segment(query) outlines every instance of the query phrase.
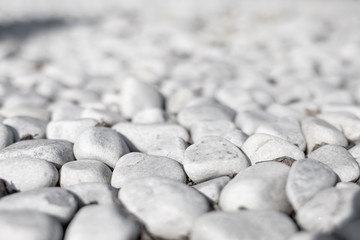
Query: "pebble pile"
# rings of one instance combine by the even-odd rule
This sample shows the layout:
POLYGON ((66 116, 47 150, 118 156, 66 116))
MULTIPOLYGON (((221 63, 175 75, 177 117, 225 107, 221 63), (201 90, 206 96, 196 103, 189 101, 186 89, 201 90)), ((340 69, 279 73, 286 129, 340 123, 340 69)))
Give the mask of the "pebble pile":
POLYGON ((20 35, 15 26, 0 28, 0 240, 299 240, 360 240, 360 23, 360 2, 347 0, 268 1, 205 0, 193 1, 138 0, 124 1, 121 10, 101 17, 65 20, 51 27, 35 29, 20 35))

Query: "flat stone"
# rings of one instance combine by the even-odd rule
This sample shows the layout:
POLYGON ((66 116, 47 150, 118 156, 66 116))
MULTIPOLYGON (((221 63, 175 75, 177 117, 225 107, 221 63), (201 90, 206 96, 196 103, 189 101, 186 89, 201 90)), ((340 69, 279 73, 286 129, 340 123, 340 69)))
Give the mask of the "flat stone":
POLYGON ((196 122, 191 128, 191 137, 194 143, 198 143, 202 137, 209 136, 219 136, 221 137, 227 133, 231 131, 236 129, 236 127, 234 123, 230 121, 224 120, 216 120, 212 121, 204 121, 196 122))
POLYGON ((54 164, 58 169, 65 163, 74 160, 73 149, 73 143, 63 140, 37 139, 33 140, 26 140, 15 143, 5 148, 0 151, 0 161, 7 158, 26 157, 42 159, 50 162, 54 164))
POLYGON ((82 183, 110 183, 112 172, 108 166, 102 162, 97 160, 77 160, 66 163, 61 167, 60 172, 60 186, 65 187, 82 183))
POLYGON ((190 240, 211 240, 228 239, 237 240, 250 239, 285 240, 289 239, 289 237, 297 231, 297 227, 289 217, 284 214, 274 211, 255 211, 247 210, 249 211, 226 212, 218 211, 205 214, 198 218, 192 228, 190 236, 190 240))
POLYGON ((348 142, 344 134, 329 123, 325 121, 318 118, 312 117, 309 117, 302 119, 301 124, 303 133, 306 140, 307 146, 307 152, 310 153, 313 149, 316 144, 321 144, 323 143, 344 146, 344 147, 348 145, 348 142))
POLYGON ((133 124, 134 123, 147 124, 153 124, 162 123, 166 122, 167 118, 167 114, 166 113, 163 109, 157 108, 148 108, 138 112, 132 119, 133 124))
POLYGON ((21 210, 28 210, 35 211, 48 214, 57 218, 63 223, 69 222, 72 217, 75 213, 78 205, 75 196, 65 190, 58 187, 49 187, 23 192, 15 193, 4 197, 0 199, 0 211, 4 210, 9 211, 15 212, 21 210))
POLYGON ((183 163, 184 153, 189 144, 179 137, 170 137, 164 136, 166 137, 162 137, 157 140, 152 144, 147 147, 146 152, 147 154, 152 155, 167 157, 175 160, 180 163, 183 163))
POLYGON ((241 147, 247 139, 248 137, 248 135, 241 131, 242 130, 236 129, 231 131, 230 131, 223 135, 222 137, 225 139, 229 141, 233 144, 239 148, 241 148, 241 147))
POLYGON ((290 170, 289 175, 287 180, 286 189, 287 196, 294 209, 297 210, 314 196, 320 191, 326 188, 334 186, 338 180, 337 175, 326 165, 316 160, 310 159, 302 159, 304 160, 295 161, 290 170))
POLYGON ((147 230, 156 237, 172 239, 179 239, 188 235, 193 224, 198 217, 211 209, 206 198, 196 190, 191 187, 179 182, 165 178, 153 177, 148 177, 134 180, 128 183, 119 190, 119 198, 126 208, 143 222, 147 230))
POLYGON ((343 226, 348 224, 353 221, 359 219, 360 215, 360 190, 352 188, 341 189, 337 188, 327 188, 318 193, 298 210, 296 217, 297 221, 301 228, 310 231, 325 233, 330 233, 343 226))
POLYGON ((360 174, 359 164, 357 163, 355 158, 344 148, 340 146, 332 145, 326 145, 319 148, 308 155, 308 157, 319 161, 325 164, 333 170, 339 177, 340 181, 344 182, 348 182, 355 181, 359 178, 360 174))
POLYGON ((224 187, 220 195, 219 204, 224 211, 236 211, 240 209, 261 210, 271 210, 280 211, 286 213, 290 213, 292 209, 291 205, 286 196, 286 182, 290 169, 291 168, 282 163, 274 162, 267 162, 255 165, 254 165, 240 172, 224 187))
POLYGON ((82 208, 77 212, 74 218, 69 225, 66 231, 64 240, 97 240, 99 239, 116 240, 122 239, 127 240, 134 240, 138 239, 140 232, 139 228, 136 223, 115 205, 90 205, 82 208))
POLYGON ((32 211, 6 211, 0 210, 0 224, 1 228, 0 235, 0 239, 17 240, 25 239, 28 240, 61 240, 63 236, 63 231, 62 226, 59 221, 52 217, 46 214, 41 213, 32 211))
POLYGON ((0 124, 0 150, 8 146, 14 142, 14 138, 13 133, 9 127, 1 123, 0 124))
POLYGON ((172 179, 181 182, 186 183, 186 175, 181 164, 172 159, 166 157, 149 155, 144 153, 132 152, 134 153, 129 153, 120 158, 116 164, 111 178, 111 185, 116 188, 121 188, 125 184, 130 181, 140 178, 146 177, 157 176, 172 179))
POLYGON ((125 121, 124 117, 122 117, 119 113, 113 112, 106 110, 91 108, 85 108, 81 113, 81 118, 88 118, 93 119, 101 123, 103 122, 111 126, 119 122, 124 121, 125 121))
POLYGON ((294 159, 299 160, 305 158, 305 153, 296 146, 280 138, 270 135, 261 133, 257 133, 249 137, 241 147, 242 151, 247 155, 250 160, 252 164, 254 164, 260 161, 267 161, 286 156, 294 159))
POLYGON ((198 184, 192 186, 202 193, 210 199, 215 203, 217 203, 219 199, 220 193, 223 188, 230 180, 231 179, 227 176, 222 176, 224 177, 221 177, 209 180, 202 183, 198 184))
POLYGON ((75 120, 66 120, 50 121, 47 126, 46 133, 47 138, 50 139, 60 139, 69 141, 74 143, 79 135, 84 131, 92 127, 95 127, 98 123, 99 122, 93 119, 77 119, 75 120))
POLYGON ((19 116, 17 117, 13 117, 5 119, 3 122, 6 125, 12 130, 14 138, 14 141, 18 141, 26 137, 26 136, 30 135, 35 139, 40 139, 45 138, 46 132, 46 127, 47 123, 39 119, 34 118, 30 117, 19 116))
POLYGON ((299 231, 290 237, 289 240, 337 240, 337 238, 327 234, 318 233, 302 231, 299 231))
POLYGON ((146 152, 149 147, 154 144, 160 139, 160 140, 166 137, 169 138, 182 138, 185 142, 189 142, 189 136, 188 132, 184 128, 179 125, 175 124, 144 124, 126 123, 120 122, 111 128, 118 132, 126 138, 129 147, 131 151, 139 151, 146 152))
POLYGON ((16 191, 25 191, 47 187, 51 187, 56 185, 58 181, 59 176, 58 171, 55 166, 51 163, 45 160, 25 157, 18 157, 14 158, 10 158, 4 159, 0 161, 0 179, 6 180, 6 186, 9 192, 16 191))
POLYGON ((275 116, 262 110, 247 110, 245 111, 239 112, 236 116, 235 123, 242 131, 248 135, 250 135, 254 134, 257 128, 262 125, 271 122, 276 122, 278 118, 275 116))
POLYGON ((99 160, 113 168, 120 157, 129 152, 128 147, 123 137, 115 131, 109 128, 101 127, 95 127, 86 130, 80 134, 74 144, 74 154, 77 160, 86 159, 99 160))
POLYGON ((192 145, 185 150, 184 159, 183 163, 185 171, 192 181, 197 183, 218 177, 225 176, 231 176, 243 170, 249 166, 249 161, 242 151, 224 138, 212 136, 213 137, 203 137, 199 143, 192 145))

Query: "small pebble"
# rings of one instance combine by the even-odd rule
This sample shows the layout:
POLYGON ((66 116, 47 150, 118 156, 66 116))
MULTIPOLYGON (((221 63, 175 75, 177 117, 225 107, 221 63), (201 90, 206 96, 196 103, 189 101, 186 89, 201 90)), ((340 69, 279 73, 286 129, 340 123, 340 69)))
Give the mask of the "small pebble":
POLYGON ((106 110, 97 109, 91 108, 86 108, 82 111, 81 116, 81 118, 86 118, 93 119, 101 123, 105 123, 111 126, 119 122, 125 121, 125 120, 119 113, 113 112, 106 110))
POLYGON ((157 140, 152 144, 147 147, 146 153, 150 155, 153 155, 167 157, 175 160, 179 162, 179 163, 183 163, 184 153, 189 144, 179 137, 168 137, 164 136, 166 137, 162 137, 157 140))
POLYGON ((263 124, 267 124, 272 122, 276 122, 278 118, 268 113, 261 110, 246 110, 248 111, 238 112, 236 116, 235 123, 242 131, 248 135, 251 135, 255 133, 257 128, 263 124))
POLYGON ((45 137, 46 133, 46 129, 47 123, 41 120, 35 118, 19 116, 20 117, 13 117, 5 119, 3 122, 6 125, 12 130, 14 138, 14 141, 18 141, 27 137, 27 136, 31 136, 31 138, 38 139, 46 138, 45 137))
POLYGON ((201 121, 194 124, 191 128, 191 137, 194 143, 198 143, 202 137, 209 136, 219 136, 221 137, 227 133, 233 130, 236 130, 236 127, 234 123, 230 121, 224 120, 216 120, 212 121, 201 121))
POLYGON ((157 108, 148 108, 138 112, 132 119, 133 124, 134 123, 147 124, 153 124, 162 123, 166 122, 167 118, 167 114, 166 113, 163 109, 157 108))
POLYGON ((241 148, 245 141, 247 140, 248 136, 248 135, 241 131, 242 130, 236 129, 231 131, 230 131, 223 135, 222 137, 227 140, 231 142, 233 144, 239 148, 241 148))
POLYGON ((215 203, 218 203, 220 193, 223 188, 230 180, 231 179, 227 176, 222 176, 224 177, 221 177, 209 180, 192 186, 202 193, 210 199, 215 203))

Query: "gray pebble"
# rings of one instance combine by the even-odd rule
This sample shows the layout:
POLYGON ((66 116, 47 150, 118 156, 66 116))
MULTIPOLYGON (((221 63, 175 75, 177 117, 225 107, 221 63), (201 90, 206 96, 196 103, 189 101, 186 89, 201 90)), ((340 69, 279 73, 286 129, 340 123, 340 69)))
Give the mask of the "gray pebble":
POLYGON ((0 109, 0 113, 9 118, 13 117, 24 116, 35 118, 43 121, 48 122, 50 119, 51 115, 50 111, 47 110, 42 107, 17 107, 15 108, 4 108, 0 109))
POLYGON ((222 137, 225 139, 229 141, 233 144, 239 148, 241 148, 241 147, 247 139, 248 137, 248 135, 241 131, 242 130, 236 129, 231 131, 230 131, 223 135, 222 137))
POLYGON ((81 113, 81 118, 88 118, 93 119, 101 123, 103 123, 107 124, 111 126, 117 123, 125 120, 119 113, 113 112, 106 110, 97 109, 91 108, 85 108, 81 113))
POLYGON ((189 102, 190 101, 195 98, 195 93, 189 89, 187 88, 181 88, 179 89, 178 89, 173 93, 166 98, 166 108, 169 113, 177 113, 181 111, 182 109, 186 107, 186 106, 189 102))
POLYGON ((179 162, 179 163, 183 163, 184 153, 189 144, 185 142, 182 138, 178 137, 170 137, 164 136, 166 137, 162 137, 157 140, 152 144, 147 147, 146 152, 147 154, 152 155, 167 157, 175 160, 179 162))
POLYGON ((0 150, 8 146, 14 142, 14 138, 13 133, 9 127, 1 123, 0 124, 0 150))
POLYGON ((205 136, 219 136, 221 137, 227 133, 231 131, 236 129, 236 127, 234 123, 230 121, 224 120, 215 120, 211 121, 199 121, 192 125, 191 130, 191 137, 194 143, 198 143, 201 138, 205 136))
POLYGON ((290 213, 292 209, 286 195, 286 182, 290 168, 286 164, 275 162, 266 162, 252 166, 242 171, 233 178, 223 189, 220 196, 219 203, 220 207, 225 211, 235 211, 240 209, 261 210, 274 210, 286 213, 290 213))
POLYGON ((217 203, 219 199, 220 193, 223 188, 230 180, 231 179, 227 176, 222 176, 224 177, 215 178, 192 186, 202 193, 210 199, 215 203, 217 203))
POLYGON ((245 133, 248 135, 250 135, 254 134, 257 128, 262 125, 268 123, 277 121, 278 118, 264 111, 260 110, 246 110, 248 111, 238 112, 238 113, 235 120, 236 125, 245 133))
POLYGON ((40 139, 45 138, 46 133, 46 129, 47 123, 41 120, 35 118, 29 117, 20 116, 16 117, 6 118, 3 122, 5 125, 9 126, 13 133, 14 138, 15 142, 30 135, 35 139, 40 139))
POLYGON ((112 168, 113 168, 120 157, 129 152, 128 147, 123 137, 115 131, 109 128, 101 127, 95 127, 86 130, 80 134, 74 144, 74 154, 77 160, 85 159, 89 159, 98 160, 103 162, 112 168))
POLYGON ((211 136, 213 137, 203 137, 199 143, 192 145, 185 150, 184 159, 183 163, 185 171, 192 181, 197 183, 221 176, 232 175, 236 174, 249 166, 249 161, 242 151, 228 141, 221 137, 211 136))
POLYGON ((127 209, 137 217, 144 223, 147 230, 152 234, 157 237, 172 239, 180 239, 188 235, 193 224, 198 217, 210 210, 209 204, 206 198, 199 192, 191 187, 179 182, 165 178, 152 177, 133 180, 120 189, 119 194, 119 198, 127 209))
POLYGON ((125 184, 130 181, 140 178, 146 177, 157 176, 172 179, 181 182, 186 183, 186 175, 181 164, 172 159, 166 157, 149 155, 142 153, 132 152, 134 153, 129 153, 120 158, 116 164, 111 178, 111 185, 116 188, 121 188, 125 184))
POLYGON ((132 119, 132 121, 133 123, 150 124, 162 123, 166 122, 167 118, 167 114, 166 113, 163 109, 157 108, 148 108, 138 112, 132 119))
POLYGON ((81 118, 82 111, 84 111, 84 108, 77 105, 71 104, 61 104, 63 105, 55 106, 53 107, 51 117, 52 121, 63 120, 70 120, 77 119, 81 118))

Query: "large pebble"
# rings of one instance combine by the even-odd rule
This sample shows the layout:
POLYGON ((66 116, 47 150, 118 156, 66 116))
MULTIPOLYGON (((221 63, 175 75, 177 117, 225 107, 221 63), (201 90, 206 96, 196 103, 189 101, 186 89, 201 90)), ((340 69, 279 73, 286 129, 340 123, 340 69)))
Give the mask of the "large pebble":
POLYGON ((306 140, 307 146, 307 151, 308 153, 312 152, 316 144, 322 144, 324 143, 337 145, 342 146, 348 146, 348 142, 344 134, 332 125, 325 121, 321 119, 313 117, 309 117, 302 119, 301 124, 303 133, 306 140))
POLYGON ((201 121, 194 124, 191 128, 191 137, 194 143, 198 143, 201 138, 205 136, 219 136, 221 137, 227 133, 231 131, 236 129, 236 127, 234 123, 230 121, 224 120, 216 120, 212 121, 201 121))
POLYGON ((40 159, 21 157, 11 158, 5 159, 0 161, 0 179, 6 180, 8 191, 24 191, 46 187, 56 186, 59 176, 58 171, 55 166, 51 163, 47 161, 40 159))
POLYGON ((47 126, 46 135, 48 139, 59 139, 66 140, 71 142, 75 142, 78 136, 84 131, 92 127, 95 127, 98 123, 96 120, 92 119, 78 119, 74 120, 63 120, 53 121, 49 122, 47 126))
POLYGON ((67 223, 72 217, 75 213, 77 209, 78 204, 76 199, 74 195, 67 191, 58 187, 48 187, 24 192, 16 193, 6 196, 0 199, 0 211, 3 210, 13 211, 24 210, 38 211, 39 212, 48 214, 57 218, 63 223, 67 223))
POLYGON ((82 183, 110 183, 111 176, 112 172, 109 167, 105 164, 97 160, 75 160, 77 161, 72 161, 65 164, 61 167, 60 172, 60 186, 65 187, 82 183))
POLYGON ((223 189, 220 196, 219 203, 220 207, 225 211, 236 211, 240 209, 263 210, 274 210, 286 213, 290 213, 292 209, 286 195, 286 181, 289 173, 290 167, 282 163, 274 162, 267 162, 255 165, 248 168, 236 175, 223 189))
POLYGON ((178 137, 183 139, 185 142, 189 142, 189 136, 188 132, 184 128, 179 125, 175 124, 143 124, 127 123, 118 123, 111 128, 118 132, 126 138, 129 147, 131 151, 141 151, 146 152, 149 148, 149 147, 165 137, 174 139, 178 137))
POLYGON ((356 181, 360 177, 360 172, 359 165, 354 157, 344 148, 340 146, 332 145, 326 145, 319 148, 308 155, 308 157, 319 161, 327 165, 337 174, 341 181, 346 182, 356 181))
POLYGON ((74 160, 73 149, 73 143, 63 140, 37 139, 33 140, 26 140, 15 143, 7 147, 0 151, 0 161, 8 158, 25 157, 36 158, 46 160, 54 164, 58 169, 65 163, 74 160))
POLYGON ((163 177, 175 180, 181 182, 186 182, 186 175, 181 164, 172 159, 166 157, 149 155, 142 153, 132 152, 134 153, 129 153, 120 158, 116 164, 111 178, 111 185, 116 188, 120 188, 128 182, 139 178, 155 176, 163 177))
POLYGON ((32 211, 6 211, 0 210, 0 224, 1 228, 0 235, 0 239, 5 240, 61 240, 63 236, 63 230, 61 225, 59 221, 52 217, 46 214, 41 213, 32 211))
POLYGON ((198 219, 193 226, 191 231, 190 240, 218 240, 220 239, 243 240, 247 239, 252 240, 258 239, 275 240, 286 240, 297 231, 297 227, 289 217, 281 213, 274 211, 250 211, 226 212, 213 212, 205 214, 198 219))
POLYGON ((137 240, 140 232, 137 224, 115 205, 89 205, 81 208, 69 225, 66 231, 64 240, 97 240, 101 239, 114 240, 137 240))
POLYGON ((228 141, 221 137, 211 136, 213 137, 203 137, 199 143, 192 145, 185 150, 184 160, 183 162, 185 171, 192 181, 196 182, 196 183, 208 180, 214 178, 227 175, 231 176, 241 171, 249 166, 249 161, 242 151, 228 141))
POLYGON ((0 150, 6 147, 14 142, 14 138, 13 133, 9 127, 1 123, 0 124, 0 150))
POLYGON ((292 205, 295 210, 297 210, 308 201, 315 195, 320 191, 326 188, 331 187, 335 185, 338 179, 337 175, 326 165, 316 160, 310 159, 305 159, 294 162, 290 170, 286 186, 286 191, 288 198, 292 205))
POLYGON ((45 138, 46 132, 46 127, 47 123, 39 119, 33 118, 31 117, 20 116, 16 117, 6 118, 3 122, 5 125, 9 126, 13 133, 14 139, 15 141, 19 141, 20 139, 25 138, 28 136, 34 137, 32 138, 36 139, 40 139, 45 138))
POLYGON ((135 180, 125 185, 119 192, 119 198, 127 209, 136 216, 144 223, 147 230, 152 234, 157 237, 172 239, 180 239, 187 236, 193 224, 198 217, 210 210, 209 204, 206 198, 196 190, 191 187, 177 181, 164 178, 154 177, 149 177, 135 180))
POLYGON ((98 160, 103 162, 109 166, 113 168, 120 157, 129 152, 128 147, 123 137, 115 131, 109 128, 101 127, 95 127, 86 130, 80 134, 74 144, 74 154, 77 160, 85 159, 89 159, 98 160))
POLYGON ((355 220, 359 219, 360 215, 360 190, 352 188, 338 189, 340 188, 328 188, 321 191, 317 194, 298 210, 296 217, 297 221, 301 228, 310 231, 329 233, 355 220))
POLYGON ((189 144, 179 137, 170 137, 164 136, 166 137, 162 137, 157 140, 152 144, 147 147, 146 152, 147 153, 151 155, 161 156, 168 157, 177 161, 181 163, 183 162, 184 154, 185 151, 189 144))
POLYGON ((244 152, 249 158, 252 164, 262 161, 267 161, 286 156, 297 160, 305 158, 305 153, 296 146, 280 138, 270 135, 261 133, 257 133, 249 137, 242 146, 241 148, 244 152))
POLYGON ((230 181, 230 178, 228 176, 225 176, 221 177, 209 180, 199 184, 193 185, 194 189, 195 188, 206 196, 214 202, 216 203, 218 202, 221 191, 226 184, 230 181))

